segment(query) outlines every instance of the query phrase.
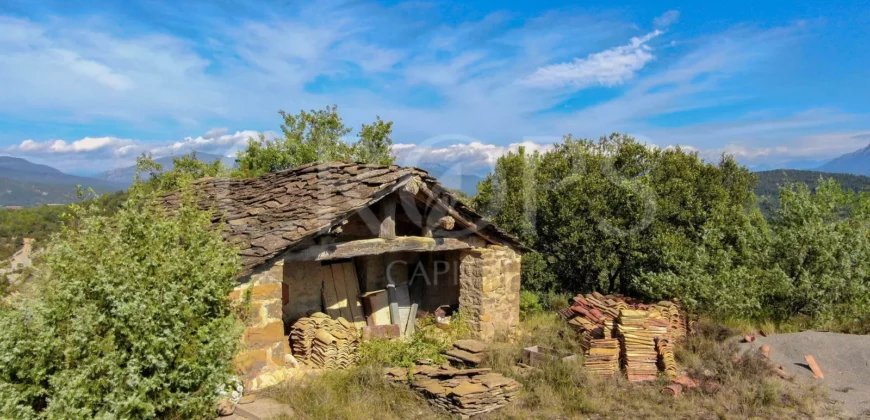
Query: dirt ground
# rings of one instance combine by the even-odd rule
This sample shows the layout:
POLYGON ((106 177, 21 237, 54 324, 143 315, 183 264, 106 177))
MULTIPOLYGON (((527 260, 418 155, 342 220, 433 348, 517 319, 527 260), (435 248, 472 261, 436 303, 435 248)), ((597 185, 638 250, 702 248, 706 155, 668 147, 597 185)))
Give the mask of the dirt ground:
POLYGON ((870 418, 870 336, 852 335, 812 331, 798 333, 771 335, 767 337, 758 336, 754 343, 741 345, 745 351, 755 351, 765 344, 771 347, 771 358, 774 363, 780 365, 797 380, 811 383, 817 381, 825 385, 831 398, 837 401, 839 406, 847 417, 856 418, 870 418), (808 354, 813 355, 822 371, 824 378, 815 380, 803 357, 808 354))

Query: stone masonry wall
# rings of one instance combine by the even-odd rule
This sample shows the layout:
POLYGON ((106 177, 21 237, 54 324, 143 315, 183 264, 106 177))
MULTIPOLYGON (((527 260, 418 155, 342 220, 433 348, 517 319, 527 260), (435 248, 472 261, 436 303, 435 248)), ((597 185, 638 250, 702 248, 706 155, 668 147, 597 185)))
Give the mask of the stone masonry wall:
POLYGON ((460 307, 469 316, 472 329, 481 339, 490 340, 499 332, 509 333, 519 325, 520 263, 520 255, 509 248, 493 245, 483 248, 476 248, 462 252, 460 259, 460 307))
POLYGON ((282 316, 282 284, 284 269, 282 261, 263 268, 251 275, 248 281, 237 286, 230 294, 230 298, 235 301, 242 301, 250 290, 250 311, 242 338, 241 349, 234 362, 247 390, 258 390, 283 380, 284 362, 284 355, 289 353, 289 343, 285 340, 282 316))

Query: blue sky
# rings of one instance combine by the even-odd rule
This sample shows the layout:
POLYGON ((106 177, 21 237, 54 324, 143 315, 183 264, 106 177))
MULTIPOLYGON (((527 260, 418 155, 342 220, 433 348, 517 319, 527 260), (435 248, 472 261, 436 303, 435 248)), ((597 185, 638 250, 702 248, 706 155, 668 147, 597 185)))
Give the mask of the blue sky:
POLYGON ((320 2, 152 1, 100 2, 0 0, 0 153, 21 156, 71 172, 87 173, 131 164, 138 153, 175 154, 194 149, 227 155, 241 147, 250 136, 279 130, 278 109, 295 111, 337 104, 346 122, 355 127, 378 116, 395 122, 396 152, 406 164, 460 163, 473 170, 484 170, 497 156, 521 144, 543 150, 569 132, 578 137, 596 137, 619 130, 658 146, 683 145, 712 159, 726 151, 752 167, 808 167, 870 144, 870 52, 870 7, 866 2, 734 1, 703 5, 693 2, 525 2, 513 1, 429 2, 320 2))

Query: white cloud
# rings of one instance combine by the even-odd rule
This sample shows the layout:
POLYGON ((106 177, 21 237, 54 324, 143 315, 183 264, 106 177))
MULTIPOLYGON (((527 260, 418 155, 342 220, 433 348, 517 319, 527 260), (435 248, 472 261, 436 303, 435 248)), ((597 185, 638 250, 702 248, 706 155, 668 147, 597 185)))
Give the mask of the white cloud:
POLYGON ((669 10, 660 16, 654 19, 653 24, 658 28, 666 28, 672 25, 678 21, 681 13, 677 10, 669 10))
POLYGON ((553 143, 540 143, 532 141, 526 141, 504 145, 489 144, 478 141, 471 141, 467 143, 442 144, 443 139, 433 139, 433 141, 416 144, 397 144, 393 146, 393 151, 397 158, 397 163, 401 165, 427 168, 438 167, 452 167, 467 173, 484 174, 493 168, 498 158, 510 152, 517 152, 520 147, 525 147, 526 153, 545 152, 553 148, 553 143))
POLYGON ((525 84, 538 87, 561 87, 570 85, 580 89, 595 85, 610 86, 620 85, 631 79, 650 61, 654 59, 651 48, 646 43, 663 33, 659 29, 640 37, 633 37, 628 44, 592 54, 583 59, 577 57, 573 62, 556 64, 542 67, 522 81, 525 84))
POLYGON ((29 154, 37 154, 41 153, 54 154, 79 153, 86 153, 110 150, 110 151, 135 144, 134 140, 111 137, 102 137, 96 138, 90 137, 86 137, 68 144, 65 140, 53 140, 42 142, 37 142, 33 140, 24 140, 19 145, 8 148, 7 151, 12 152, 19 152, 29 154))

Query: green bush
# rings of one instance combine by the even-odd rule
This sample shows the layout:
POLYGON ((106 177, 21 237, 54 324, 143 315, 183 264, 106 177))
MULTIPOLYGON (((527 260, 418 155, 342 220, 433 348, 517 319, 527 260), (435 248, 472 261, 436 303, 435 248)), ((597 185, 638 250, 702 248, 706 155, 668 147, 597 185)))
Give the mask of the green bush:
POLYGON ((520 314, 522 318, 542 312, 543 308, 540 303, 538 294, 534 292, 526 290, 522 290, 520 296, 520 314))
POLYGON ((240 331, 228 299, 238 267, 237 253, 225 244, 220 233, 211 229, 210 214, 185 204, 169 215, 151 199, 134 194, 115 214, 108 216, 93 207, 70 206, 71 223, 52 239, 45 256, 45 267, 39 268, 40 287, 34 300, 17 300, 0 311, 0 418, 207 418, 213 414, 217 387, 228 382, 240 331))
POLYGON ((452 316, 451 324, 444 326, 436 324, 433 317, 417 320, 415 332, 411 337, 403 340, 395 340, 377 339, 363 342, 359 350, 361 366, 392 367, 410 367, 415 365, 416 361, 423 359, 428 359, 436 363, 442 363, 446 361, 443 357, 442 353, 450 349, 455 340, 470 336, 471 330, 465 316, 462 312, 458 312, 452 316))

